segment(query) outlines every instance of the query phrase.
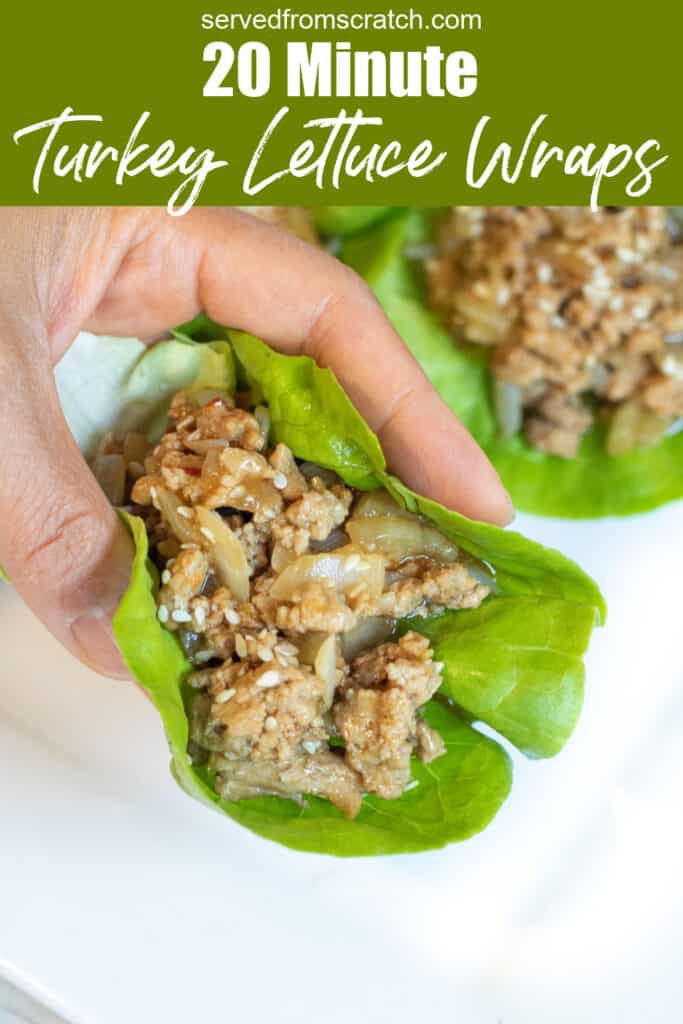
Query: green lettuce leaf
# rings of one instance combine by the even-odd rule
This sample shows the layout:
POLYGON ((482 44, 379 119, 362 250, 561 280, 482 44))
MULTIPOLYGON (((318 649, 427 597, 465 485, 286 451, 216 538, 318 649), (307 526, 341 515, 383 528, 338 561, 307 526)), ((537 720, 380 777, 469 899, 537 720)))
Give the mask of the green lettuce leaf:
POLYGON ((356 269, 370 283, 395 326, 448 405, 457 413, 491 458, 518 508, 526 512, 572 518, 587 518, 643 512, 683 496, 683 432, 669 437, 653 446, 615 457, 605 453, 603 429, 597 427, 584 439, 577 458, 568 460, 533 450, 521 436, 506 440, 497 437, 485 350, 456 345, 435 314, 428 309, 417 261, 406 256, 406 248, 429 237, 429 216, 412 209, 345 243, 340 257, 356 269))
POLYGON ((549 758, 561 750, 578 720, 583 700, 584 668, 581 656, 587 646, 595 621, 593 608, 544 596, 498 597, 486 602, 476 609, 452 612, 404 627, 415 629, 428 637, 444 666, 442 690, 472 719, 486 723, 528 756, 549 758), (486 683, 482 686, 482 665, 487 673, 486 683))
POLYGON ((114 618, 114 630, 128 667, 150 696, 161 716, 171 750, 173 775, 186 792, 264 837, 298 850, 349 856, 410 852, 443 845, 472 835, 487 825, 509 793, 511 782, 511 762, 500 746, 472 728, 452 712, 432 701, 426 718, 441 732, 449 752, 431 765, 415 764, 413 773, 418 785, 396 802, 366 796, 359 816, 351 823, 328 801, 310 796, 304 805, 271 796, 231 803, 219 797, 212 788, 208 770, 193 767, 187 754, 188 722, 185 712, 183 678, 190 669, 179 643, 156 619, 156 572, 147 557, 148 545, 144 524, 136 517, 124 516, 137 547, 130 585, 114 618))
POLYGON ((397 207, 375 206, 321 206, 311 208, 315 225, 322 234, 330 236, 345 237, 351 236, 390 216, 396 211, 402 209, 397 207))
MULTIPOLYGON (((474 557, 488 563, 496 572, 496 592, 478 609, 403 623, 404 629, 417 628, 431 638, 437 658, 445 663, 443 690, 425 712, 446 740, 447 754, 428 765, 413 762, 415 786, 394 802, 366 796, 359 817, 348 822, 330 802, 309 796, 303 806, 274 796, 229 803, 214 793, 207 768, 192 765, 187 754, 186 677, 190 667, 176 638, 161 626, 156 617, 157 572, 149 560, 146 534, 141 519, 124 516, 137 547, 131 582, 114 619, 115 635, 127 664, 160 712, 171 749, 173 774, 187 792, 263 836, 296 849, 345 856, 414 852, 466 838, 488 825, 506 797, 511 783, 510 762, 502 747, 471 724, 482 720, 530 756, 555 755, 572 732, 581 706, 584 653, 597 616, 604 617, 604 603, 596 584, 572 561, 513 532, 469 520, 411 491, 387 472, 380 445, 331 374, 306 358, 282 356, 248 334, 234 333, 230 337, 239 375, 270 408, 274 439, 291 445, 297 456, 331 467, 350 485, 366 488, 385 486, 399 502, 430 517, 440 529, 474 557)), ((168 341, 141 355, 134 344, 124 343, 137 355, 136 371, 147 380, 157 374, 160 382, 168 381, 178 342, 168 341)), ((226 342, 212 351, 226 362, 215 382, 219 387, 235 374, 226 342)), ((104 338, 99 369, 106 375, 106 357, 122 357, 104 338)), ((109 405, 118 418, 126 412, 122 395, 111 397, 109 405)), ((184 386, 208 385, 202 355, 196 380, 184 386)), ((114 387, 127 389, 129 378, 124 373, 114 387)), ((81 352, 92 359, 95 345, 81 352)))
POLYGON ((99 336, 81 333, 58 365, 55 372, 56 385, 67 423, 81 450, 88 456, 93 453, 103 435, 110 431, 141 431, 154 441, 164 430, 169 402, 175 392, 183 388, 198 389, 212 387, 233 391, 235 387, 235 371, 231 348, 222 330, 223 337, 206 345, 198 345, 188 337, 180 337, 151 348, 137 339, 99 336))

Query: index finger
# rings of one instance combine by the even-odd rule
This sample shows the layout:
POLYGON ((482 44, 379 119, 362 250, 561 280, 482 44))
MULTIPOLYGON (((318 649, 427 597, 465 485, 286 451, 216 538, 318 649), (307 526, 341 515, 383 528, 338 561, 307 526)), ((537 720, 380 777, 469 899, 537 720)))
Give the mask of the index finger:
MULTIPOLYGON (((363 417, 378 435, 390 466, 410 487, 472 518, 505 524, 512 518, 512 504, 496 472, 469 433, 439 397, 361 278, 326 252, 233 208, 196 208, 182 218, 164 220, 152 237, 153 252, 135 263, 137 296, 152 310, 152 290, 164 315, 187 320, 202 308, 215 320, 257 335, 282 352, 310 354, 318 364, 332 369, 363 417), (140 281, 140 263, 154 266, 152 279, 140 281)), ((113 288, 115 296, 127 291, 128 284, 113 288)))

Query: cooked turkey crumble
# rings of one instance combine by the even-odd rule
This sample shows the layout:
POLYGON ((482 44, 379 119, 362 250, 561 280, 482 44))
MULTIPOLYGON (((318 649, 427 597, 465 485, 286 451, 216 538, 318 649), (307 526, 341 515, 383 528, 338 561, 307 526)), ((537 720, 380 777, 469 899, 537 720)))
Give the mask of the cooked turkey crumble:
POLYGON ((607 421, 607 450, 614 455, 657 440, 683 413, 683 246, 663 207, 605 208, 596 212, 581 207, 456 207, 451 210, 440 229, 437 255, 426 263, 431 301, 459 339, 493 347, 491 360, 499 425, 504 436, 511 436, 523 428, 531 446, 567 458, 575 456, 582 438, 598 419, 607 421))
POLYGON ((397 639, 396 620, 478 606, 490 591, 454 545, 425 519, 400 508, 385 491, 355 492, 327 469, 298 461, 284 444, 269 445, 269 414, 263 405, 250 412, 226 393, 196 398, 179 392, 171 404, 169 430, 146 456, 139 435, 129 435, 122 443, 106 437, 94 464, 114 502, 126 501, 145 519, 152 556, 159 568, 158 617, 165 628, 177 634, 194 668, 189 677, 190 755, 210 769, 217 792, 231 801, 270 793, 300 800, 312 793, 329 799, 351 818, 358 813, 364 792, 396 799, 411 783, 411 755, 428 762, 444 753, 443 739, 421 718, 421 709, 440 686, 442 665, 434 661, 428 640, 411 630, 397 639))

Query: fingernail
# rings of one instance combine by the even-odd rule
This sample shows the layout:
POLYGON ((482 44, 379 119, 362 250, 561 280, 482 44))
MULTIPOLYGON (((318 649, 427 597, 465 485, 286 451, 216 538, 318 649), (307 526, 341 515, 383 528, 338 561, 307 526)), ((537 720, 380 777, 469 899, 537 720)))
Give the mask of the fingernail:
POLYGON ((104 616, 86 615, 75 620, 71 626, 71 632, 78 657, 86 664, 98 673, 118 679, 130 679, 130 673, 127 669, 114 639, 110 622, 104 616))

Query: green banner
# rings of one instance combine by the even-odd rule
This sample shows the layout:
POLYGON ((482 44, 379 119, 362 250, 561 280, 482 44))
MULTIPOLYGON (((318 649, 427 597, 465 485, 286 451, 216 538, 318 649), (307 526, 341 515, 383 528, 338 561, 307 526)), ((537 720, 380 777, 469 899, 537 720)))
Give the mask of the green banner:
POLYGON ((286 7, 259 0, 232 5, 145 3, 122 0, 107 6, 71 1, 58 4, 8 4, 3 17, 5 47, 0 68, 3 96, 0 148, 3 204, 168 204, 183 209, 195 204, 547 204, 675 204, 680 202, 683 143, 677 84, 683 22, 682 6, 660 3, 637 6, 576 0, 573 4, 448 0, 390 7, 380 3, 294 3, 286 7))

